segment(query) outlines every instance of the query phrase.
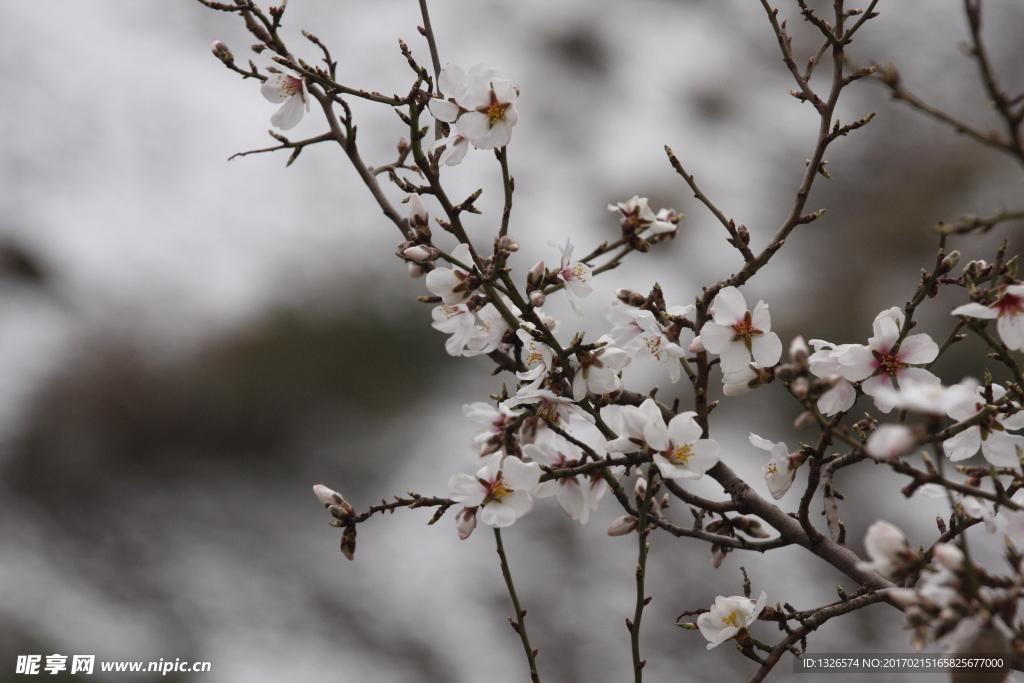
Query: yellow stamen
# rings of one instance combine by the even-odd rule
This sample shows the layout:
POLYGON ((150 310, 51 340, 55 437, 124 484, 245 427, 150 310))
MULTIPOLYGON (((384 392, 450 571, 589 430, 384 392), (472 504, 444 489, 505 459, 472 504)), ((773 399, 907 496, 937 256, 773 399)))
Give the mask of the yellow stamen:
POLYGON ((692 444, 685 444, 676 447, 668 456, 669 460, 675 463, 685 465, 693 455, 692 444))
POLYGON ((729 626, 736 628, 740 628, 739 620, 736 612, 731 612, 726 616, 721 618, 721 621, 729 626))

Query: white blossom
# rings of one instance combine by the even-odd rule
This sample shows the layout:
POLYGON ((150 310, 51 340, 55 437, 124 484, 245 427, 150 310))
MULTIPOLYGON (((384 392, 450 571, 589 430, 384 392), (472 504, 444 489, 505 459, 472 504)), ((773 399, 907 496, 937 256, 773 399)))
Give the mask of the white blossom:
POLYGON ((656 419, 650 420, 644 428, 644 440, 655 452, 652 459, 665 479, 698 479, 719 462, 719 445, 715 440, 702 438, 702 430, 696 421, 696 413, 691 411, 680 413, 672 418, 666 425, 659 409, 656 419))
POLYGON ((699 332, 703 346, 709 351, 720 356, 723 373, 740 371, 753 360, 761 369, 774 366, 781 359, 782 345, 778 335, 770 331, 771 327, 768 305, 760 300, 752 313, 748 311, 744 297, 736 287, 725 287, 716 295, 713 306, 714 311, 713 320, 706 322, 699 332))
MULTIPOLYGON (((1010 430, 1016 431, 1024 428, 1024 410, 1011 415, 1007 415, 997 412, 990 415, 980 424, 971 426, 943 442, 944 451, 951 461, 959 461, 973 456, 980 448, 986 460, 998 467, 1017 467, 1024 452, 1024 436, 1009 434, 1010 430)), ((979 386, 974 391, 973 400, 959 403, 946 412, 952 419, 962 422, 976 416, 985 406, 984 388, 979 386)), ((991 386, 993 399, 997 401, 1005 396, 1006 390, 1002 386, 995 384, 991 386)), ((1010 403, 1011 408, 1017 405, 1010 403)))
POLYGON ((796 471, 806 458, 803 452, 799 451, 790 455, 788 448, 784 442, 775 443, 754 434, 750 432, 749 439, 750 443, 756 447, 771 452, 771 458, 763 467, 766 483, 774 499, 781 499, 790 488, 795 480, 796 471))
POLYGON ((449 482, 449 488, 452 499, 469 507, 481 507, 478 517, 484 523, 497 528, 509 526, 532 509, 532 499, 529 493, 536 488, 541 472, 537 463, 525 463, 518 458, 497 453, 487 458, 475 477, 462 473, 453 475, 449 482))
MULTIPOLYGON (((466 270, 454 265, 450 268, 446 267, 438 267, 427 274, 425 282, 428 290, 433 294, 440 297, 445 304, 458 304, 468 299, 471 294, 467 280, 470 275, 466 270)), ((469 245, 461 244, 452 251, 452 258, 464 264, 469 265, 473 263, 469 245)))
POLYGON ((584 298, 592 294, 592 288, 587 282, 592 278, 591 268, 583 262, 572 262, 572 254, 574 247, 567 237, 564 247, 560 247, 557 243, 549 241, 549 245, 560 249, 561 253, 560 266, 556 276, 564 283, 564 289, 570 304, 577 315, 581 317, 585 314, 577 302, 576 297, 584 298))
POLYGON ((865 447, 869 455, 881 458, 892 458, 908 453, 917 445, 917 440, 912 430, 904 425, 884 424, 875 429, 867 440, 865 447))
POLYGON ((516 373, 518 378, 529 383, 529 387, 533 389, 539 388, 547 374, 552 370, 554 362, 554 352, 548 345, 536 340, 528 330, 520 328, 516 334, 523 343, 522 360, 528 370, 516 373))
POLYGON ((835 384, 820 396, 817 402, 817 408, 823 415, 833 415, 850 409, 856 401, 856 391, 850 381, 841 376, 840 369, 839 356, 854 345, 848 344, 838 346, 827 341, 814 339, 809 342, 815 348, 815 352, 808 357, 808 365, 811 373, 818 377, 831 379, 835 384))
POLYGON ((582 400, 590 393, 598 395, 608 394, 621 388, 621 382, 618 377, 616 371, 628 365, 633 360, 627 352, 615 346, 610 336, 606 335, 597 340, 605 345, 592 351, 579 354, 570 359, 575 372, 573 383, 573 397, 577 402, 582 400))
POLYGON ((866 552, 871 559, 871 563, 863 562, 857 562, 857 568, 864 571, 873 571, 896 581, 908 567, 911 562, 917 559, 918 555, 911 548, 905 536, 899 528, 887 522, 880 520, 872 524, 867 531, 864 542, 866 552))
POLYGON ((711 649, 733 637, 753 623, 764 609, 767 598, 767 594, 763 591, 756 602, 743 596, 717 597, 709 612, 699 615, 697 622, 698 627, 703 636, 709 641, 707 649, 711 649))
POLYGON ((295 72, 276 63, 271 69, 275 69, 261 86, 261 92, 266 99, 275 103, 284 103, 271 118, 271 124, 283 130, 289 130, 297 125, 301 120, 305 111, 309 111, 310 106, 308 93, 303 78, 295 72))
POLYGON ((463 406, 463 412, 466 417, 487 427, 474 437, 472 443, 478 450, 480 456, 486 456, 502 448, 504 429, 518 417, 515 413, 502 403, 495 408, 485 402, 476 402, 463 406))
POLYGON ((466 305, 461 303, 452 305, 443 304, 433 309, 432 314, 433 322, 431 326, 442 332, 453 335, 446 341, 446 350, 451 356, 473 355, 477 354, 471 349, 467 351, 466 347, 470 344, 476 332, 475 317, 466 305))

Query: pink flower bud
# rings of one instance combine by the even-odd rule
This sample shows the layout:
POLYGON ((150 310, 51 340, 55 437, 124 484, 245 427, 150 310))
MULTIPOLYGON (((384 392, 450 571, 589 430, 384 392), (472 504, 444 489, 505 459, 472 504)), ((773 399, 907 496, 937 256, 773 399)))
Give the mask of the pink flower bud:
POLYGON ((466 540, 472 533, 476 527, 477 521, 476 519, 477 507, 465 507, 457 513, 456 518, 457 523, 456 527, 461 540, 466 540))
POLYGON ((412 193, 409 198, 410 215, 409 218, 410 224, 414 227, 427 225, 429 216, 426 207, 418 193, 412 193))
POLYGON ((878 427, 867 440, 866 447, 867 452, 874 457, 887 458, 893 458, 907 453, 915 448, 917 441, 913 431, 904 425, 886 424, 878 427))
POLYGON ((528 271, 527 278, 527 289, 531 291, 540 288, 543 282, 545 274, 545 267, 543 261, 539 261, 528 271))
POLYGON ((698 353, 705 352, 706 350, 702 343, 699 335, 694 337, 687 350, 692 353, 698 353))
POLYGON ((230 65, 234 63, 234 56, 226 45, 219 40, 214 40, 211 45, 212 53, 226 65, 230 65))
POLYGON ((810 351, 803 337, 798 335, 792 341, 789 348, 789 358, 795 362, 801 363, 807 360, 810 351))
POLYGON ((949 543, 937 543, 933 549, 933 557, 936 562, 947 569, 955 572, 962 569, 965 558, 963 552, 956 545, 949 543))
POLYGON ((323 485, 313 485, 313 491, 316 496, 326 507, 335 506, 339 506, 344 507, 349 505, 339 493, 323 485))
POLYGON ((621 536, 626 535, 636 530, 638 525, 638 519, 631 515, 625 515, 614 520, 607 530, 608 536, 621 536))
POLYGON ((409 276, 413 278, 418 278, 422 277, 425 273, 425 271, 421 265, 411 261, 407 262, 409 276))
POLYGON ((546 298, 542 291, 536 290, 531 292, 529 296, 529 301, 531 305, 535 307, 539 307, 543 305, 546 299, 546 298))

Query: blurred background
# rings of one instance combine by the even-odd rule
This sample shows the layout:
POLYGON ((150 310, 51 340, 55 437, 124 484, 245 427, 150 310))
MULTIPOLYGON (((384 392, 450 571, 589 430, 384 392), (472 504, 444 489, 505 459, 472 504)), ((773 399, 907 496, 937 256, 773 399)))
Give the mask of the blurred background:
MULTIPOLYGON (((338 488, 359 510, 393 493, 445 494, 451 473, 476 469, 470 441, 477 425, 462 417, 461 406, 502 389, 486 359, 450 359, 419 297, 427 291, 392 254, 399 240, 337 148, 314 145, 286 170, 284 153, 227 160, 231 153, 273 145, 265 132, 276 107, 210 55, 210 40, 224 40, 243 64, 253 41, 236 18, 193 3, 54 0, 44 4, 2 0, 0 191, 0 681, 13 680, 17 654, 95 654, 98 660, 206 660, 213 672, 161 680, 459 682, 527 680, 519 642, 505 620, 511 609, 487 529, 459 543, 451 514, 430 528, 427 511, 404 511, 360 525, 356 561, 346 562, 311 485, 338 488)), ((816 135, 817 115, 785 92, 793 87, 762 7, 752 0, 519 0, 439 0, 430 7, 443 63, 489 62, 522 90, 509 158, 517 184, 512 231, 523 247, 511 264, 518 269, 559 258, 547 240, 571 238, 582 252, 618 233, 617 219, 604 207, 637 194, 688 214, 677 238, 598 280, 581 322, 557 295, 547 308, 565 321, 561 334, 607 332, 603 312, 618 286, 645 292, 658 281, 672 304, 682 304, 741 265, 720 228, 668 166, 661 145, 669 144, 708 195, 762 247, 787 213, 816 135)), ((864 344, 877 311, 905 303, 934 257, 936 221, 1023 207, 1020 168, 887 98, 879 83, 849 87, 837 115, 845 123, 877 111, 869 127, 835 143, 827 154, 832 181, 819 179, 807 208, 828 208, 822 220, 796 231, 784 250, 745 290, 749 304, 765 299, 779 336, 864 344)), ((626 681, 631 664, 624 618, 633 611, 635 537, 608 538, 612 502, 582 528, 546 499, 504 535, 545 681, 626 681)), ((755 590, 803 610, 835 599, 834 586, 852 583, 815 558, 785 549, 763 557, 733 553, 713 572, 707 546, 653 536, 643 639, 650 681, 746 680, 755 668, 726 645, 707 653, 702 636, 673 626, 676 615, 741 591, 744 565, 755 590)), ((983 128, 994 123, 971 61, 957 47, 967 33, 959 1, 884 0, 849 52, 855 64, 895 63, 913 93, 983 128)), ((345 85, 404 94, 413 81, 395 40, 404 37, 424 65, 430 61, 413 0, 292 0, 283 24, 291 51, 312 63, 320 55, 299 33, 306 28, 330 45, 345 85)), ((748 431, 793 446, 814 436, 791 429, 799 409, 774 385, 722 404, 712 422, 725 459, 766 495, 760 471, 765 455, 747 443, 748 431)), ((903 527, 914 543, 931 544, 938 501, 902 500, 899 481, 865 465, 838 478, 851 547, 859 553, 865 527, 881 516, 903 527)), ((900 614, 878 606, 826 624, 811 642, 817 652, 908 652, 900 614)), ((1024 10, 1015 0, 987 0, 986 39, 1007 90, 1024 89, 1024 10)), ((474 152, 443 175, 454 197, 485 188, 470 234, 487 245, 500 217, 500 173, 492 154, 474 152)), ((386 107, 355 102, 362 154, 371 165, 391 162, 403 125, 386 107)), ((967 340, 935 366, 948 384, 986 370, 982 346, 967 340)), ((1024 244, 1020 223, 952 242, 965 257, 993 259, 997 242, 1008 236, 1013 254, 1024 244)), ((685 385, 671 386, 662 368, 635 364, 625 371, 629 387, 691 400, 685 385)), ((958 297, 942 295, 920 309, 918 330, 944 340, 958 297)), ((802 60, 821 43, 787 0, 780 3, 802 60)), ((314 110, 289 136, 316 136, 326 128, 314 110)), ((979 552, 996 564, 999 541, 978 532, 979 552)), ((754 635, 774 642, 774 629, 762 624, 754 635)), ((82 680, 122 680, 126 674, 97 674, 82 680)), ((788 658, 771 680, 792 677, 788 658)), ((685 525, 690 515, 681 505, 670 512, 685 525)))

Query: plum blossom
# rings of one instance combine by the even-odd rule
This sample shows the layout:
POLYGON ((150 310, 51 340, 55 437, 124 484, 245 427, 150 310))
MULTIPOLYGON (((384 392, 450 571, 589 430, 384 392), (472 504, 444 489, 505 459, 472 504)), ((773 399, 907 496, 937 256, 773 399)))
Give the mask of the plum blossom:
POLYGON ((1001 339, 1008 349, 1020 351, 1024 351, 1024 284, 1014 284, 1001 287, 998 296, 991 304, 969 303, 955 308, 950 314, 980 319, 997 319, 997 329, 1001 339))
POLYGON ((488 404, 483 402, 475 402, 463 406, 463 415, 476 422, 485 425, 485 429, 474 436, 472 443, 478 449, 480 457, 489 455, 503 448, 504 440, 504 431, 517 417, 516 413, 503 404, 499 404, 497 408, 492 407, 488 404))
POLYGON ((713 306, 714 311, 713 320, 705 323, 700 330, 701 342, 707 350, 720 356, 723 372, 734 372, 744 369, 752 359, 761 368, 773 367, 779 361, 782 351, 782 345, 778 335, 770 331, 771 327, 768 305, 760 300, 753 312, 748 311, 744 297, 736 287, 725 287, 716 295, 713 306))
POLYGON ((774 499, 778 500, 782 498, 792 485, 795 479, 796 472, 806 459, 806 454, 802 451, 798 451, 790 455, 786 444, 782 442, 774 443, 750 432, 749 441, 756 447, 771 452, 771 459, 763 467, 766 483, 774 499))
POLYGON ((432 316, 434 321, 431 326, 440 331, 452 335, 446 342, 445 346, 448 353, 453 356, 467 356, 476 355, 477 352, 466 348, 472 341, 477 331, 474 316, 466 304, 459 303, 451 305, 443 304, 433 309, 432 316))
POLYGON ((556 242, 549 242, 549 245, 559 248, 561 252, 560 266, 556 276, 564 283, 564 290, 571 306, 576 314, 582 318, 585 314, 576 301, 577 297, 584 298, 592 294, 592 288, 587 282, 592 278, 591 268, 583 262, 572 262, 572 253, 574 248, 568 237, 564 247, 560 247, 556 242))
MULTIPOLYGON (((681 367, 678 359, 685 356, 685 350, 669 337, 665 330, 651 311, 643 310, 633 310, 632 314, 635 322, 640 331, 626 351, 631 351, 636 358, 640 360, 653 359, 659 362, 668 363, 670 380, 674 383, 679 381, 681 374, 681 367)), ((693 309, 691 307, 669 310, 670 315, 684 314, 693 309)))
MULTIPOLYGON (((1024 429, 1024 412, 1007 415, 997 412, 990 415, 980 424, 971 426, 943 442, 943 449, 952 462, 959 461, 973 456, 980 448, 986 460, 998 467, 1017 467, 1020 463, 1020 459, 1024 454, 1024 436, 1010 434, 1006 432, 1024 429)), ((985 407, 987 402, 983 387, 976 387, 973 400, 961 403, 948 410, 946 414, 959 422, 972 418, 985 407)), ((995 384, 991 386, 993 400, 997 401, 1005 396, 1006 390, 1002 386, 995 384)), ((1011 407, 1019 407, 1010 402, 1011 407)))
POLYGON ((707 649, 709 650, 739 634, 754 622, 764 609, 767 598, 767 594, 763 591, 756 602, 744 596, 717 597, 709 612, 700 614, 696 622, 701 633, 709 642, 707 649))
POLYGON ((691 411, 683 412, 673 417, 666 426, 659 409, 656 419, 652 419, 644 428, 644 440, 655 451, 653 460, 664 478, 671 479, 699 479, 708 470, 719 462, 719 445, 715 440, 701 438, 703 431, 696 421, 696 413, 691 411))
POLYGON ((850 409, 856 401, 856 391, 850 381, 841 376, 839 356, 854 345, 848 344, 838 346, 827 341, 814 339, 809 342, 816 350, 807 359, 810 372, 819 378, 827 378, 835 382, 832 387, 822 393, 817 402, 817 408, 823 415, 833 415, 850 409))
POLYGON ((303 78, 293 71, 276 64, 271 68, 273 71, 261 87, 261 92, 266 99, 275 103, 284 103, 271 118, 271 124, 283 130, 289 130, 297 125, 301 120, 305 111, 309 111, 310 107, 308 93, 303 78))
MULTIPOLYGON (((458 304, 468 299, 471 293, 469 278, 470 273, 454 264, 452 268, 444 267, 438 267, 428 273, 425 281, 427 289, 433 294, 440 297, 445 304, 458 304)), ((452 258, 464 264, 472 264, 472 256, 469 246, 465 244, 461 244, 452 251, 452 258)))
POLYGON ((866 552, 873 562, 857 562, 857 568, 863 571, 873 571, 893 580, 901 580, 914 563, 920 559, 919 554, 913 550, 901 530, 888 522, 878 520, 869 527, 864 540, 866 552))
POLYGON ((865 393, 874 397, 876 407, 883 412, 890 412, 893 407, 891 399, 884 394, 878 395, 881 389, 892 386, 893 381, 909 380, 916 383, 937 384, 940 380, 927 370, 910 366, 917 364, 924 364, 933 361, 938 356, 938 345, 926 334, 910 335, 903 340, 897 351, 893 350, 900 335, 900 330, 904 323, 904 314, 897 306, 880 313, 873 322, 873 335, 866 346, 852 345, 838 356, 842 376, 852 382, 863 381, 861 387, 865 393))
POLYGON ((616 371, 628 365, 633 360, 627 352, 614 346, 613 341, 610 336, 605 335, 597 341, 606 345, 590 351, 579 353, 571 359, 575 372, 573 383, 573 398, 577 401, 581 401, 590 393, 599 395, 611 393, 622 387, 616 371))
POLYGON ((468 507, 480 507, 478 518, 484 523, 496 528, 509 526, 532 509, 533 503, 530 494, 537 486, 541 472, 538 463, 526 463, 518 458, 495 453, 487 458, 475 477, 462 473, 453 475, 449 482, 450 497, 468 507))

